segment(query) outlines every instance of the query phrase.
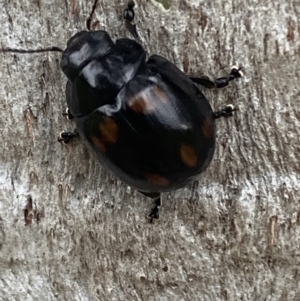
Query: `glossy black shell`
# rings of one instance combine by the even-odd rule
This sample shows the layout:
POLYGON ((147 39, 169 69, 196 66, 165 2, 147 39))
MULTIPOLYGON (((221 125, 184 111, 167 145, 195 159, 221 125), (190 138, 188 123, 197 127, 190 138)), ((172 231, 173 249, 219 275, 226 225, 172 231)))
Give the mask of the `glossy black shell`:
POLYGON ((84 31, 78 33, 69 40, 62 57, 61 68, 68 78, 66 90, 67 103, 71 114, 75 117, 76 126, 80 136, 88 148, 92 150, 98 159, 103 164, 125 183, 141 191, 148 192, 159 192, 170 191, 184 186, 207 168, 212 159, 215 146, 215 123, 212 110, 206 98, 190 79, 168 60, 158 55, 153 55, 146 62, 146 54, 142 46, 132 39, 119 39, 114 43, 106 31, 88 32, 84 31))

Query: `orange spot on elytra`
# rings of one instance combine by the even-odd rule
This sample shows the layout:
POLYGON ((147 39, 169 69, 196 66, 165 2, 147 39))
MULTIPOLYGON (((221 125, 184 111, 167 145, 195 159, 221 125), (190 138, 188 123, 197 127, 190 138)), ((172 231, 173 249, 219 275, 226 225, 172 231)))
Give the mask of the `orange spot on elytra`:
POLYGON ((118 126, 116 122, 110 117, 106 117, 100 124, 99 126, 100 136, 96 136, 96 135, 91 137, 93 144, 103 152, 106 152, 107 146, 107 144, 111 145, 115 143, 117 141, 118 135, 118 126))
POLYGON ((170 182, 168 179, 161 175, 152 173, 145 173, 145 177, 147 181, 153 184, 161 186, 169 186, 170 182))
POLYGON ((129 106, 134 112, 139 113, 150 114, 156 110, 157 106, 162 102, 167 102, 169 99, 168 95, 166 94, 162 88, 156 85, 152 85, 147 87, 128 100, 128 104, 129 106))
POLYGON ((183 143, 182 143, 180 147, 180 153, 183 163, 190 167, 192 167, 196 166, 198 160, 195 148, 187 144, 183 143))
POLYGON ((207 139, 211 139, 213 137, 214 133, 214 125, 213 121, 207 118, 206 118, 203 123, 201 127, 202 131, 204 135, 207 139))
POLYGON ((106 147, 104 141, 100 138, 96 136, 92 136, 91 138, 94 145, 98 148, 104 153, 106 152, 106 147))
POLYGON ((159 86, 156 85, 151 87, 153 92, 158 100, 165 102, 169 101, 169 97, 168 96, 160 86, 159 86))
POLYGON ((116 122, 111 118, 110 117, 106 117, 103 122, 101 122, 99 127, 101 136, 105 143, 114 144, 117 140, 118 130, 118 126, 116 122))
POLYGON ((153 103, 152 104, 149 98, 148 99, 146 93, 140 93, 135 97, 130 99, 129 101, 129 105, 134 112, 137 113, 145 113, 149 114, 153 112, 155 109, 155 107, 153 103))

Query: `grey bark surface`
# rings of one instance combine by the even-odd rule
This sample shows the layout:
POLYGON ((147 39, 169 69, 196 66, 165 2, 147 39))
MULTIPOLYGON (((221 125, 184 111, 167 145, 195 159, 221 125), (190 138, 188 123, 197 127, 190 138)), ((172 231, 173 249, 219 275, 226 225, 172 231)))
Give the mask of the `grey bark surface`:
MULTIPOLYGON (((193 1, 171 0, 168 11, 156 1, 136 1, 136 22, 143 44, 149 54, 157 53, 165 56, 187 73, 206 74, 212 77, 222 76, 234 64, 242 64, 245 70, 244 78, 219 91, 202 89, 215 110, 231 102, 240 108, 233 118, 219 120, 217 124, 217 148, 212 162, 208 169, 196 182, 185 188, 163 196, 163 207, 160 222, 154 225, 146 223, 145 215, 153 205, 151 201, 119 181, 99 164, 78 140, 65 147, 55 141, 60 130, 73 130, 75 124, 62 118, 61 114, 66 107, 64 91, 66 80, 59 67, 60 55, 55 53, 41 54, 0 54, 0 254, 0 300, 233 300, 300 300, 300 193, 299 189, 300 63, 300 4, 299 0, 275 1, 234 0, 224 1, 193 1), (32 198, 34 208, 42 213, 40 222, 25 226, 24 212, 29 194, 32 198)), ((64 48, 68 39, 75 33, 85 28, 85 22, 92 5, 92 1, 76 0, 33 0, 5 1, 0 2, 0 47, 38 48, 55 45, 64 48)), ((98 4, 94 21, 96 28, 106 29, 113 38, 126 36, 121 14, 127 2, 116 0, 103 0, 98 4)))

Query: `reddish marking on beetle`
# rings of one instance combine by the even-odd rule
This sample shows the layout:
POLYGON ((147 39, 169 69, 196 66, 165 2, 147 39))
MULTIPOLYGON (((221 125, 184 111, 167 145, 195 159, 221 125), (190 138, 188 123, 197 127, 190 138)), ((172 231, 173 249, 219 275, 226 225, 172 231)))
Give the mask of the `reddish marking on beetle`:
POLYGON ((203 133, 206 138, 209 139, 213 138, 214 132, 214 125, 212 121, 213 120, 209 120, 211 119, 206 118, 203 123, 201 127, 203 133))
POLYGON ((193 167, 196 166, 198 160, 195 148, 187 144, 183 143, 182 143, 180 147, 180 152, 181 158, 184 164, 185 164, 189 167, 193 167))
POLYGON ((152 113, 155 109, 155 107, 154 105, 150 100, 145 92, 141 92, 136 96, 135 97, 130 99, 129 101, 129 105, 132 110, 136 113, 143 113, 148 114, 152 113))
POLYGON ((106 117, 103 122, 100 123, 100 127, 99 127, 102 138, 104 141, 104 143, 114 144, 117 140, 118 134, 118 126, 116 122, 111 118, 110 117, 106 117))
POLYGON ((169 99, 168 95, 166 94, 162 88, 156 85, 154 85, 146 88, 133 97, 132 97, 128 100, 128 104, 131 109, 135 112, 137 113, 150 114, 154 112, 158 105, 162 102, 167 102, 169 99))
POLYGON ((167 186, 169 186, 170 182, 168 179, 161 175, 152 173, 145 173, 145 177, 147 181, 153 184, 166 187, 167 186))
POLYGON ((92 136, 91 138, 94 145, 101 150, 101 152, 105 153, 106 151, 106 147, 104 142, 102 138, 101 140, 101 138, 96 136, 92 136))
POLYGON ((169 101, 169 97, 168 96, 163 89, 159 86, 156 85, 151 87, 153 92, 158 100, 165 102, 168 102, 169 101))
POLYGON ((95 135, 91 137, 93 144, 103 152, 106 152, 107 148, 106 147, 107 144, 112 145, 117 141, 118 135, 118 126, 116 122, 111 118, 110 117, 106 117, 99 125, 100 137, 95 135))

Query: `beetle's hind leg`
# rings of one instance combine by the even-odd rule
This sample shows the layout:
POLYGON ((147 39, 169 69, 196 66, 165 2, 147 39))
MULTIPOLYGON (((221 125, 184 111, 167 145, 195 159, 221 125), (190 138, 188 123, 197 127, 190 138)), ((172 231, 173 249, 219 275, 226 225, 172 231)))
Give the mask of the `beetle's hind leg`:
POLYGON ((76 129, 75 128, 74 132, 69 132, 63 131, 59 134, 58 141, 59 142, 63 142, 61 143, 67 144, 74 138, 79 136, 79 135, 76 129))
POLYGON ((230 81, 231 81, 238 78, 243 77, 243 72, 241 71, 242 67, 232 66, 231 71, 227 76, 218 78, 213 81, 208 77, 206 76, 201 76, 197 77, 193 76, 189 76, 190 79, 194 82, 203 86, 207 88, 222 88, 228 85, 230 81))
POLYGON ((153 199, 155 203, 155 206, 151 209, 150 213, 145 217, 151 222, 149 223, 154 223, 155 221, 159 219, 159 211, 162 204, 161 199, 161 194, 159 193, 150 193, 139 191, 144 195, 153 199))

